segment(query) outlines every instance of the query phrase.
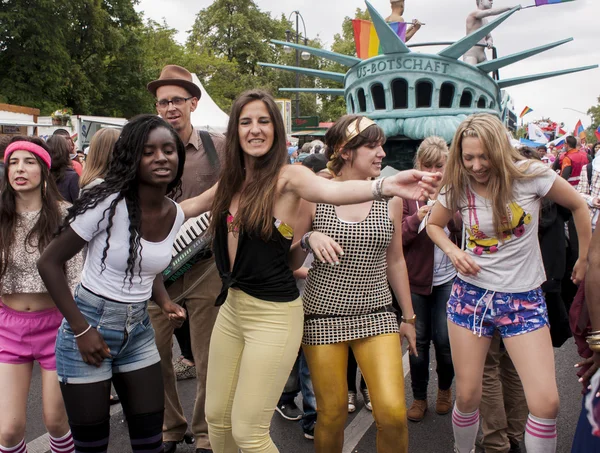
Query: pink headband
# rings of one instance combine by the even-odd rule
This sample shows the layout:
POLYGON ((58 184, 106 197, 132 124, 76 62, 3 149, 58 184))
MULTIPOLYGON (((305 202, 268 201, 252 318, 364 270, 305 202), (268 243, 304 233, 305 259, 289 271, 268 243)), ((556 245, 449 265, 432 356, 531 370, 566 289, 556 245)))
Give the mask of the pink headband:
POLYGON ((6 149, 4 156, 4 163, 6 164, 8 160, 10 155, 15 151, 27 151, 32 153, 37 156, 46 164, 49 170, 51 167, 51 158, 49 154, 45 149, 38 145, 34 143, 27 141, 19 141, 11 143, 6 149))

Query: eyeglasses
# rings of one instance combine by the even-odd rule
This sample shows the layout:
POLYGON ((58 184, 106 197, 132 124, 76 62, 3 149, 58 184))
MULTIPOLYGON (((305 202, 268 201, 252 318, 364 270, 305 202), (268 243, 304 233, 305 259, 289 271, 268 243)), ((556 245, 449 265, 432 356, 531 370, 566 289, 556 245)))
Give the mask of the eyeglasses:
POLYGON ((155 104, 157 108, 164 109, 168 108, 171 103, 176 107, 180 107, 184 105, 186 101, 187 101, 193 98, 193 96, 186 98, 179 97, 175 97, 170 100, 165 99, 157 100, 155 104))

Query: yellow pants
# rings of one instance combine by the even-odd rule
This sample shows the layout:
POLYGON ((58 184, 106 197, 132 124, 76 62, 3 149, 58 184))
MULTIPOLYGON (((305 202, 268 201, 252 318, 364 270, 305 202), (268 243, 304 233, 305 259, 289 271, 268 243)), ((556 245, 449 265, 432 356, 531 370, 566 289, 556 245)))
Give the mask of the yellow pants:
POLYGON ((226 302, 220 309, 212 334, 209 353, 206 400, 206 416, 211 447, 215 453, 238 453, 238 448, 244 453, 278 453, 269 433, 270 423, 276 406, 297 356, 303 331, 303 311, 301 299, 286 303, 267 302, 250 296, 240 290, 230 289, 226 302))
POLYGON ((351 347, 366 382, 372 402, 373 412, 377 428, 377 453, 408 453, 408 436, 401 346, 398 333, 369 337, 344 343, 314 346, 302 345, 308 362, 317 403, 317 420, 315 434, 315 453, 342 453, 344 430, 348 412, 347 375, 348 352, 351 347))

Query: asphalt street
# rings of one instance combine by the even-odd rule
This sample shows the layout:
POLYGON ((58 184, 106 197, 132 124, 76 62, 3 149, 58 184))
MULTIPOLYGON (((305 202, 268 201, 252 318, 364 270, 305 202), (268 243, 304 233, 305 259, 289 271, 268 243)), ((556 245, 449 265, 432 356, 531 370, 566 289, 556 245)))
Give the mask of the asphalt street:
MULTIPOLYGON (((581 405, 581 386, 578 382, 573 366, 578 360, 573 341, 569 341, 556 351, 557 380, 561 399, 561 409, 558 422, 558 453, 569 453, 581 405)), ((452 453, 452 428, 450 415, 440 416, 434 412, 436 383, 435 372, 435 362, 432 362, 429 396, 429 409, 422 423, 409 423, 409 453, 452 453)), ((357 411, 349 415, 345 432, 345 447, 343 453, 376 453, 376 431, 371 413, 364 407, 360 395, 357 411)), ((49 449, 42 420, 41 407, 41 385, 39 371, 36 364, 28 406, 27 435, 29 453, 48 453, 49 449)), ((301 428, 298 423, 285 420, 275 412, 272 423, 271 430, 273 440, 282 453, 313 453, 314 449, 312 441, 305 439, 301 428)), ((119 405, 113 407, 111 421, 111 436, 109 453, 131 453, 124 417, 119 405)), ((195 380, 179 381, 180 398, 189 421, 195 397, 195 380)), ((181 453, 192 453, 196 450, 190 446, 182 444, 177 451, 181 453)), ((406 400, 407 406, 411 405, 412 397, 409 390, 406 400)), ((410 376, 406 376, 406 388, 410 390, 410 376)))

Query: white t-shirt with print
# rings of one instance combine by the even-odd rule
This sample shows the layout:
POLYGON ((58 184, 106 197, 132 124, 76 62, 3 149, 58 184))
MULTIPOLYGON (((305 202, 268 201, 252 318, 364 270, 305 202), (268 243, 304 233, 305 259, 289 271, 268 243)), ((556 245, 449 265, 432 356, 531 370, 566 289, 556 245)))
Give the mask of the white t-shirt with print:
POLYGON ((93 208, 76 217, 70 225, 74 232, 89 243, 81 281, 82 285, 96 294, 125 303, 135 303, 147 301, 151 296, 154 278, 168 266, 172 257, 172 249, 174 240, 185 219, 181 208, 176 202, 177 214, 169 235, 162 242, 151 242, 141 239, 134 269, 133 286, 129 282, 130 275, 126 274, 129 251, 129 218, 126 202, 123 198, 117 205, 108 241, 110 244, 105 261, 105 270, 100 265, 107 240, 108 210, 103 220, 104 212, 118 195, 113 193, 93 208))
MULTIPOLYGON (((478 195, 468 187, 458 206, 466 231, 466 252, 482 268, 476 276, 468 276, 458 273, 460 279, 489 291, 517 293, 530 291, 540 286, 546 279, 538 238, 538 229, 541 200, 550 190, 558 174, 542 164, 531 164, 527 173, 542 172, 538 176, 514 181, 513 185, 514 201, 507 206, 507 217, 510 227, 504 233, 502 240, 498 238, 494 228, 492 206, 491 201, 478 195)), ((438 201, 445 207, 449 206, 442 188, 438 201)))

